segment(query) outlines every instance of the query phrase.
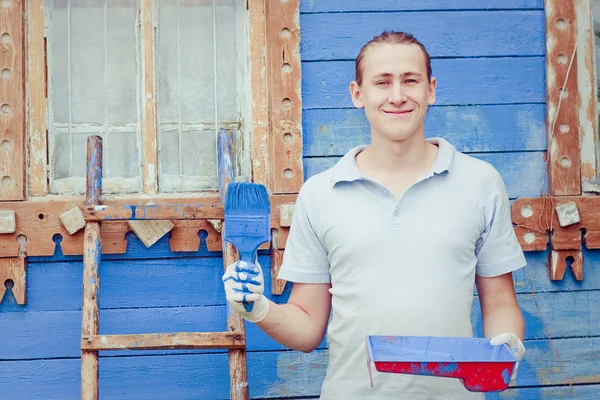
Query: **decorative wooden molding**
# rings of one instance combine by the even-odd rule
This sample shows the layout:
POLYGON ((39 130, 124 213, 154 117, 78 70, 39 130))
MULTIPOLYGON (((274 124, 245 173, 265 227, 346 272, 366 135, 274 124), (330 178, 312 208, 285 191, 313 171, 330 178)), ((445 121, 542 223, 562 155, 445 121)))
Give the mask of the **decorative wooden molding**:
POLYGON ((157 111, 156 110, 157 101, 156 97, 154 53, 155 45, 155 5, 153 0, 141 0, 141 6, 140 17, 141 21, 142 63, 142 83, 143 81, 142 112, 142 171, 143 189, 146 194, 154 194, 158 192, 158 157, 157 153, 158 143, 157 111))
POLYGON ((299 0, 287 1, 266 1, 267 66, 269 101, 269 124, 270 140, 269 155, 270 173, 269 180, 272 193, 298 193, 303 182, 302 143, 301 116, 302 112, 301 93, 301 67, 299 49, 300 38, 299 15, 299 0))
POLYGON ((25 257, 19 256, 21 257, 4 258, 0 258, 0 304, 7 290, 5 284, 7 280, 12 280, 13 283, 12 292, 18 305, 25 305, 27 302, 27 291, 26 293, 27 285, 26 280, 27 270, 25 257))
POLYGON ((547 79, 546 87, 548 147, 549 151, 548 162, 549 190, 551 195, 555 196, 568 195, 577 195, 581 193, 581 175, 579 117, 578 66, 577 57, 573 57, 576 49, 577 35, 577 25, 574 0, 544 0, 544 6, 546 17, 546 36, 547 52, 546 57, 547 79))
POLYGON ((0 57, 0 201, 25 200, 25 178, 26 174, 25 149, 25 82, 24 59, 24 0, 15 0, 3 3, 0 7, 0 57))
MULTIPOLYGON (((600 249, 600 197, 592 196, 561 196, 557 197, 523 198, 516 200, 512 207, 512 219, 515 226, 515 233, 524 251, 542 251, 547 249, 548 244, 551 244, 550 263, 550 277, 554 280, 562 279, 566 266, 566 261, 572 262, 571 266, 577 280, 583 279, 582 263, 583 257, 581 251, 583 243, 589 249, 600 249), (560 213, 565 211, 560 207, 574 202, 574 206, 566 207, 566 211, 570 213, 572 218, 566 226, 561 226, 560 213), (577 218, 574 217, 574 207, 577 211, 577 218), (575 222, 578 218, 579 222, 575 222)), ((563 215, 563 224, 565 219, 563 215)))
MULTIPOLYGON (((0 257, 15 257, 19 255, 19 244, 16 239, 20 235, 27 237, 26 250, 28 256, 54 256, 56 244, 53 240, 53 236, 59 233, 62 237, 60 247, 64 255, 81 255, 83 250, 83 231, 70 235, 60 220, 60 215, 74 207, 85 209, 82 198, 74 198, 69 200, 14 202, 3 203, 1 208, 15 211, 16 220, 16 232, 0 235, 0 257)), ((170 249, 174 252, 197 252, 200 245, 199 231, 205 231, 208 235, 205 240, 208 251, 222 251, 221 235, 208 220, 173 220, 174 227, 171 232, 170 249)), ((126 252, 127 246, 126 234, 131 230, 125 221, 103 221, 101 233, 103 245, 103 254, 122 254, 126 252)), ((280 226, 279 205, 295 203, 296 195, 271 196, 271 228, 278 232, 278 247, 284 249, 289 229, 280 226)), ((159 205, 182 205, 199 204, 204 208, 215 207, 219 212, 213 215, 214 219, 223 219, 222 207, 218 206, 219 198, 156 198, 152 200, 159 205)), ((120 206, 124 210, 134 204, 142 211, 149 199, 120 200, 102 200, 103 204, 110 206, 120 206)), ((165 215, 155 214, 156 219, 169 220, 165 215)), ((265 243, 260 249, 269 249, 270 243, 265 243)))
POLYGON ((265 7, 265 0, 247 0, 250 35, 249 41, 250 61, 250 80, 252 108, 251 114, 252 122, 251 150, 252 168, 252 178, 253 182, 262 184, 270 189, 269 174, 269 142, 267 92, 267 70, 265 50, 266 46, 265 7))
POLYGON ((27 5, 27 23, 28 27, 27 44, 27 54, 28 126, 27 133, 29 146, 28 151, 29 166, 28 171, 28 196, 39 197, 48 195, 48 181, 47 166, 48 162, 47 149, 47 126, 46 115, 47 111, 46 104, 47 97, 46 76, 46 48, 44 28, 45 18, 44 8, 46 2, 42 0, 28 0, 27 5))

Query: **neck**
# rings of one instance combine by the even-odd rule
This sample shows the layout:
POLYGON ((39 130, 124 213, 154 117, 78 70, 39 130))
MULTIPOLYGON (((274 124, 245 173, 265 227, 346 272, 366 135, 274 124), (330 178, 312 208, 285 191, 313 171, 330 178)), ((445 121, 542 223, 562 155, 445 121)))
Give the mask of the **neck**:
POLYGON ((387 173, 409 173, 413 172, 418 173, 425 169, 429 169, 434 162, 437 151, 437 147, 425 141, 424 134, 415 134, 405 140, 399 141, 392 141, 382 140, 377 136, 373 135, 370 145, 361 153, 362 163, 366 169, 372 172, 387 173))

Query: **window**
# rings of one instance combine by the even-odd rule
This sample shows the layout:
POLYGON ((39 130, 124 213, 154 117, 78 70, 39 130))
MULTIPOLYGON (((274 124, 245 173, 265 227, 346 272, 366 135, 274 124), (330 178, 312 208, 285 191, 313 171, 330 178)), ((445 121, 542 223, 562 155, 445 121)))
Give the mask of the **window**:
MULTIPOLYGON (((184 192, 217 189, 216 137, 220 129, 233 131, 241 144, 248 133, 246 115, 247 69, 247 24, 245 0, 53 0, 47 3, 48 123, 50 193, 83 193, 85 186, 86 139, 94 133, 103 138, 104 152, 103 191, 116 193, 137 192, 184 192)), ((238 171, 243 174, 249 167, 248 150, 238 148, 238 171)))

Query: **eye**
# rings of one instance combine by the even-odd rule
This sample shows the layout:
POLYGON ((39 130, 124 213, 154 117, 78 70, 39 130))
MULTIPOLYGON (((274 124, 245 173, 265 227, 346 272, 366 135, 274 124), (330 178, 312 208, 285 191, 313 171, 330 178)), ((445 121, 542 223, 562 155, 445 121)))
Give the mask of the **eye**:
POLYGON ((385 86, 389 84, 389 82, 387 81, 380 81, 376 82, 376 85, 379 86, 385 86))
POLYGON ((418 83, 418 81, 414 79, 408 79, 404 82, 408 84, 418 83))

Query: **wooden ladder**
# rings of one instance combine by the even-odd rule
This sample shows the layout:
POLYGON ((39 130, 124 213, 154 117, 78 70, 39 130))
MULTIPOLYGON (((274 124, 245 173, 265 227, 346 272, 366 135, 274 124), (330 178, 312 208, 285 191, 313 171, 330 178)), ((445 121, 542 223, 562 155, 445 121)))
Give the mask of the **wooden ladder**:
MULTIPOLYGON (((87 161, 85 213, 86 219, 84 238, 83 261, 84 270, 83 277, 82 329, 81 346, 81 400, 97 400, 99 395, 99 368, 98 351, 106 350, 222 349, 227 348, 229 355, 230 385, 230 399, 235 400, 247 400, 249 396, 247 372, 246 346, 244 324, 241 316, 228 308, 227 332, 183 332, 103 335, 99 334, 99 291, 100 287, 99 270, 101 258, 102 246, 100 231, 100 220, 93 210, 103 210, 103 219, 122 220, 126 218, 115 208, 101 206, 102 173, 102 139, 98 136, 89 136, 87 144, 87 161)), ((232 160, 233 156, 232 134, 223 130, 219 135, 219 178, 222 203, 226 186, 233 178, 232 160)), ((146 218, 145 213, 137 213, 136 219, 166 219, 164 215, 170 215, 171 219, 215 219, 215 215, 223 217, 222 204, 219 210, 199 206, 191 211, 188 205, 185 212, 172 216, 174 207, 167 205, 152 207, 164 212, 155 213, 146 218)), ((223 240, 223 262, 225 267, 237 260, 237 255, 232 246, 223 240)))

